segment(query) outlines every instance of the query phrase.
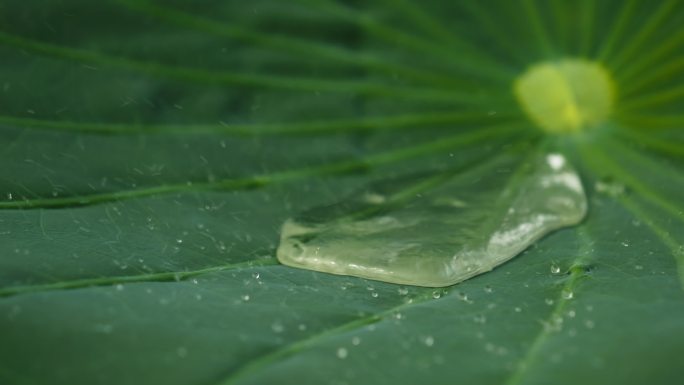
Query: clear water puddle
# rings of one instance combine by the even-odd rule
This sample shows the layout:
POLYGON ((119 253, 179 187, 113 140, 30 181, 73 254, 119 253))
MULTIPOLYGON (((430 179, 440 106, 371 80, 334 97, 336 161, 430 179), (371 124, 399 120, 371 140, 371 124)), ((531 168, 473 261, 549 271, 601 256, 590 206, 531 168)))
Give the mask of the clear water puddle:
POLYGON ((587 201, 580 179, 565 157, 559 154, 545 154, 523 163, 512 157, 464 172, 444 172, 378 184, 335 205, 314 209, 286 222, 283 226, 277 257, 285 265, 329 273, 354 276, 395 283, 434 287, 449 286, 490 270, 515 256, 548 233, 561 228, 578 224, 587 212, 587 201))

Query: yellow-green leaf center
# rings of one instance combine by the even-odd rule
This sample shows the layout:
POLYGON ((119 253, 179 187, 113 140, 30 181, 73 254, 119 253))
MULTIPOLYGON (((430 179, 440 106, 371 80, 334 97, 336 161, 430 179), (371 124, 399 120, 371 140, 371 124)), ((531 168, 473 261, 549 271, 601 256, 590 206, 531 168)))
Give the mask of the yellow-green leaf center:
POLYGON ((530 118, 543 130, 553 133, 566 133, 577 132, 604 122, 612 111, 615 95, 615 89, 613 81, 608 71, 600 63, 579 59, 565 59, 557 61, 540 63, 532 66, 514 81, 514 92, 520 105, 530 118))

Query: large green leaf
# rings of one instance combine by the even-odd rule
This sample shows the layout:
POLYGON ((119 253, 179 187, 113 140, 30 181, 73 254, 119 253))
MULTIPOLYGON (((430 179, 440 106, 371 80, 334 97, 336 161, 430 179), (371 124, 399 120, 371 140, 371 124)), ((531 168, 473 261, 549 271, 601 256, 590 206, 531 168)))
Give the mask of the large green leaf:
MULTIPOLYGON (((678 1, 428 1, 388 0, 354 1, 313 0, 281 1, 42 1, 7 0, 0 3, 0 152, 3 164, 0 185, 0 384, 463 384, 674 384, 684 375, 678 358, 684 354, 684 134, 683 4, 678 1), (564 154, 578 170, 589 198, 589 214, 581 225, 554 232, 495 270, 443 289, 405 286, 285 267, 275 260, 282 224, 318 207, 333 205, 387 182, 459 172, 491 173, 479 160, 500 157, 540 156, 552 151, 564 154), (613 114, 605 123, 575 134, 546 134, 525 116, 512 93, 515 79, 537 62, 576 57, 599 61, 615 78, 618 96, 613 114)), ((499 166, 500 178, 509 178, 516 170, 499 166)))

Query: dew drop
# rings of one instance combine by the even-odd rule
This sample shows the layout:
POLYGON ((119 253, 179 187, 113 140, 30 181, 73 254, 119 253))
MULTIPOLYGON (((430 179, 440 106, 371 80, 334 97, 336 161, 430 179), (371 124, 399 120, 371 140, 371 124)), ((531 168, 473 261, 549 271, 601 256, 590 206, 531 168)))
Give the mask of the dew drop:
POLYGON ((178 357, 183 358, 187 357, 188 353, 188 352, 187 348, 183 347, 178 347, 176 350, 178 357))
POLYGON ((247 294, 245 294, 241 296, 242 301, 246 302, 250 300, 250 296, 247 294))
POLYGON ((432 292, 432 298, 437 299, 439 299, 441 296, 442 295, 440 290, 436 290, 432 292))
POLYGON ((275 321, 277 322, 272 323, 271 328, 275 333, 282 333, 285 329, 281 322, 275 321))
POLYGON ((554 304, 554 300, 549 298, 547 298, 546 300, 545 298, 545 303, 550 306, 554 304))
POLYGON ((593 329, 595 326, 595 325, 594 321, 590 320, 586 320, 584 323, 585 327, 589 329, 593 329))
POLYGON ((569 290, 563 290, 561 294, 563 299, 564 299, 568 300, 573 298, 574 296, 574 295, 573 291, 569 290))
POLYGON ((371 291, 371 295, 373 298, 377 298, 379 297, 379 293, 374 291, 372 293, 371 291))
POLYGON ((493 292, 493 288, 490 286, 488 285, 484 287, 484 291, 487 293, 491 293, 493 292))
POLYGON ((560 266, 556 265, 557 264, 552 264, 550 268, 551 273, 554 274, 559 274, 561 270, 560 266))
POLYGON ((397 289, 399 295, 403 296, 407 295, 409 291, 408 289, 404 287, 401 287, 397 289))
POLYGON ((606 180, 601 180, 596 182, 594 188, 599 193, 605 194, 612 197, 618 197, 626 193, 626 188, 624 184, 613 181, 609 179, 604 179, 606 180))
POLYGON ((357 346, 361 343, 361 338, 357 336, 353 336, 351 340, 352 345, 357 346))
POLYGON ((423 342, 426 346, 431 347, 433 346, 435 342, 434 337, 430 336, 426 336, 423 340, 423 342))
POLYGON ((481 324, 485 324, 486 322, 486 318, 485 316, 480 314, 481 315, 475 315, 473 319, 475 323, 481 324))
POLYGON ((342 347, 341 347, 337 349, 336 354, 339 359, 346 359, 348 355, 348 351, 346 348, 342 347))

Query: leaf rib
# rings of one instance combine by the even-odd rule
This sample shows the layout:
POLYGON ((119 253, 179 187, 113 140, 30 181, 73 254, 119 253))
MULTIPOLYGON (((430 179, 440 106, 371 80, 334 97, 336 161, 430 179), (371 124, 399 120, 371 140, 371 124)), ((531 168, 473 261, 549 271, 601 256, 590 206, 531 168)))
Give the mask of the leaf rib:
POLYGON ((73 48, 64 47, 0 32, 0 42, 51 57, 116 68, 128 71, 142 73, 157 77, 210 85, 251 87, 316 92, 346 93, 388 98, 392 99, 419 100, 448 103, 456 105, 469 104, 491 104, 494 100, 486 98, 479 100, 470 93, 443 89, 390 86, 362 81, 336 80, 280 76, 260 74, 221 72, 183 67, 169 66, 153 62, 136 60, 73 48))
POLYGON ((337 327, 323 331, 307 338, 290 344, 266 354, 252 359, 222 380, 218 381, 215 385, 230 385, 235 384, 242 379, 276 362, 281 361, 299 352, 314 346, 327 338, 334 337, 357 330, 365 326, 378 323, 389 317, 393 314, 405 308, 414 306, 434 300, 431 295, 432 290, 424 291, 421 296, 414 298, 412 302, 402 304, 372 315, 345 323, 337 327))
POLYGON ((279 265, 278 261, 272 257, 267 259, 253 260, 239 263, 214 266, 204 268, 196 270, 152 273, 136 275, 78 279, 67 281, 63 281, 46 284, 14 286, 0 288, 0 298, 32 293, 48 291, 75 289, 98 286, 110 286, 118 284, 145 282, 164 282, 179 281, 205 274, 238 269, 261 266, 275 265, 279 265))
POLYGON ((552 326, 555 319, 561 317, 571 299, 564 298, 563 293, 568 292, 576 292, 578 284, 586 274, 584 267, 593 257, 590 252, 592 243, 586 230, 585 226, 581 226, 576 229, 580 243, 579 257, 575 258, 569 270, 569 274, 566 281, 559 293, 555 306, 544 322, 542 322, 542 327, 530 346, 525 355, 518 363, 516 369, 504 383, 504 385, 517 385, 523 382, 526 374, 529 369, 539 357, 542 348, 555 330, 552 326))
POLYGON ((219 190, 223 191, 261 187, 270 184, 288 182, 308 177, 340 174, 363 170, 428 154, 434 151, 468 145, 493 137, 506 137, 516 132, 520 133, 525 126, 517 125, 501 125, 423 143, 369 156, 359 160, 350 160, 331 163, 314 167, 297 169, 249 177, 191 184, 173 184, 156 186, 145 188, 58 198, 40 198, 15 201, 0 201, 0 209, 26 209, 49 208, 63 208, 85 206, 123 200, 140 198, 163 194, 203 190, 219 190))
POLYGON ((684 210, 661 196, 658 192, 653 190, 629 172, 620 167, 611 157, 607 156, 599 149, 592 146, 583 145, 582 150, 585 161, 594 172, 598 175, 602 175, 604 169, 612 173, 612 175, 627 185, 645 199, 649 201, 670 213, 684 223, 684 210))
POLYGON ((678 242, 674 238, 670 236, 670 232, 657 224, 652 217, 648 215, 646 210, 645 210, 633 199, 629 197, 621 196, 618 200, 626 209, 632 212, 635 217, 641 219, 651 230, 656 236, 660 238, 663 242, 671 251, 678 269, 678 276, 682 287, 684 290, 684 246, 678 242))
POLYGON ((513 71, 509 70, 494 59, 480 54, 481 50, 470 50, 466 52, 471 58, 467 61, 463 60, 463 52, 454 51, 451 47, 425 40, 399 30, 380 23, 368 15, 356 12, 349 8, 330 0, 306 0, 312 3, 318 5, 351 23, 357 24, 374 36, 390 44, 441 60, 445 60, 445 63, 471 76, 476 75, 483 80, 488 82, 493 81, 498 85, 502 83, 508 84, 515 75, 513 71), (477 59, 481 62, 476 63, 477 59))
POLYGON ((39 129, 47 129, 63 131, 113 135, 126 134, 222 134, 241 136, 293 135, 313 135, 348 132, 365 132, 385 130, 399 130, 419 127, 423 129, 429 126, 439 126, 465 122, 478 123, 485 119, 496 122, 515 116, 502 113, 492 116, 487 113, 465 111, 467 112, 437 112, 388 116, 374 116, 362 118, 321 121, 313 121, 294 123, 240 124, 229 124, 225 123, 209 124, 175 125, 158 124, 75 122, 69 121, 35 119, 0 115, 0 124, 39 129))
POLYGON ((302 39, 281 36, 250 30, 236 25, 218 22, 168 7, 158 6, 146 1, 117 0, 131 10, 152 16, 176 25, 208 33, 216 36, 230 38, 253 44, 257 44, 294 55, 316 56, 327 60, 341 62, 358 67, 374 69, 390 75, 399 74, 415 80, 423 82, 433 86, 457 85, 461 84, 445 74, 437 74, 409 67, 373 56, 361 53, 327 44, 313 42, 302 39))
POLYGON ((620 51, 619 55, 609 62, 612 68, 618 69, 625 64, 625 62, 631 59, 633 55, 637 53, 648 40, 653 32, 659 27, 663 20, 667 18, 671 13, 672 8, 676 6, 678 0, 670 0, 659 3, 661 4, 648 18, 645 23, 639 27, 635 36, 629 40, 629 44, 624 49, 620 51))

